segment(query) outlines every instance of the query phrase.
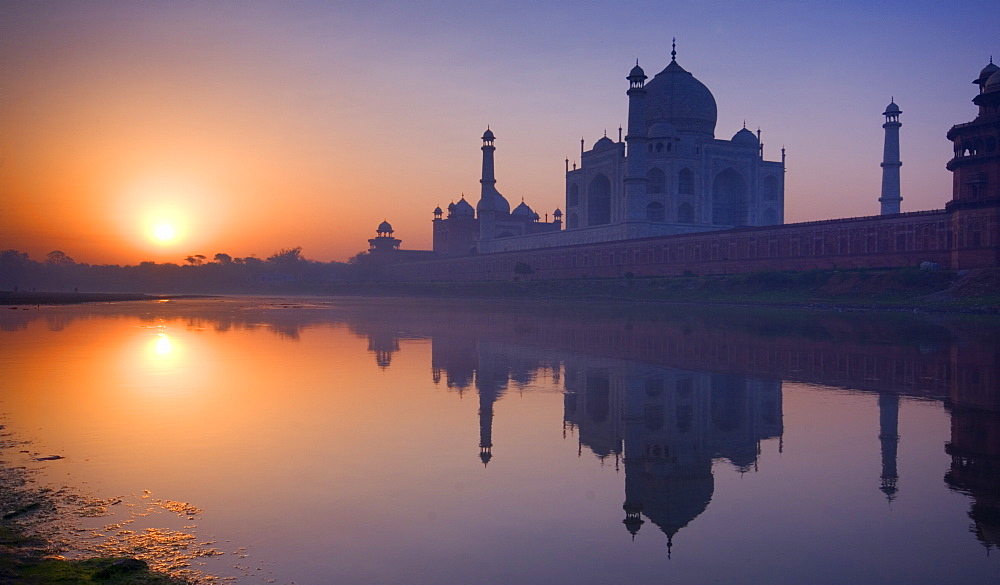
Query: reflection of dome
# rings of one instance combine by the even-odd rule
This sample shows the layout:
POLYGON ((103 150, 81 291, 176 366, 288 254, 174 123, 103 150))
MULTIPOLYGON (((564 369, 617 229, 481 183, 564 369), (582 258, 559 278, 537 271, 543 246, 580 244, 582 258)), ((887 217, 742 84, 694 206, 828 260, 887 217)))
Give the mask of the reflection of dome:
POLYGON ((749 130, 744 127, 740 130, 732 137, 731 141, 734 145, 749 146, 756 147, 758 143, 756 136, 749 130))
POLYGON ((666 138, 676 136, 676 128, 668 122, 657 122, 651 126, 648 132, 648 138, 652 139, 659 138, 666 138))
POLYGON ((615 143, 610 139, 606 136, 604 136, 595 143, 593 150, 603 150, 614 147, 615 143))
POLYGON ((377 228, 377 233, 389 233, 389 234, 393 233, 393 229, 391 225, 386 221, 382 221, 377 228))
POLYGON ((453 213, 456 215, 474 215, 474 210, 472 206, 467 202, 463 196, 457 204, 455 205, 453 213))
POLYGON ((669 537, 671 537, 686 526, 706 509, 714 492, 714 481, 710 469, 704 473, 687 474, 663 478, 645 477, 643 483, 643 514, 669 537))
POLYGON ((645 85, 646 93, 645 105, 647 126, 660 121, 670 122, 680 131, 691 132, 713 136, 717 119, 717 107, 713 96, 706 86, 685 70, 674 60, 669 65, 645 85))

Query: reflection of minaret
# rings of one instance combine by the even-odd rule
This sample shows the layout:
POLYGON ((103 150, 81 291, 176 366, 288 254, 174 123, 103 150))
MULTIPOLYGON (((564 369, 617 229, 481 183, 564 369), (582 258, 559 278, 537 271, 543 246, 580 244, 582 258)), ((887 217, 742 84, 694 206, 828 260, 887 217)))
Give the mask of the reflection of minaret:
POLYGON ((642 414, 640 401, 634 399, 625 401, 623 416, 625 443, 624 449, 625 489, 625 501, 622 505, 626 515, 623 524, 634 539, 636 534, 644 523, 641 517, 643 509, 642 501, 643 493, 643 476, 642 414))
POLYGON ((491 348, 480 345, 478 349, 478 368, 476 372, 475 384, 479 393, 480 441, 480 458, 484 465, 488 464, 492 457, 492 428, 494 409, 494 404, 500 397, 507 386, 509 380, 508 373, 509 369, 497 361, 499 357, 491 348))
POLYGON ((885 494, 888 501, 892 503, 897 492, 897 447, 899 439, 898 432, 898 422, 899 396, 895 394, 881 393, 878 396, 880 430, 879 437, 881 448, 882 469, 880 490, 885 494))
POLYGON ((484 388, 480 388, 479 396, 480 402, 479 410, 480 426, 480 457, 485 467, 492 457, 492 437, 493 405, 497 398, 496 393, 491 392, 484 388))

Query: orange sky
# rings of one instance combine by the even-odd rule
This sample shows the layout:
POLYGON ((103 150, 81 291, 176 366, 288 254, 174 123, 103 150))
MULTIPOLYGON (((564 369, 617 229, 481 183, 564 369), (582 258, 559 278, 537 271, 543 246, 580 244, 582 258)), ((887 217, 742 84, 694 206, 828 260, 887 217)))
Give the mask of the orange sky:
POLYGON ((0 249, 16 248, 39 260, 55 248, 87 263, 181 262, 189 254, 266 257, 278 249, 299 246, 310 260, 344 260, 366 247, 377 223, 388 218, 405 248, 430 248, 431 210, 467 195, 473 205, 479 196, 480 135, 488 123, 497 132, 497 186, 513 204, 523 198, 543 215, 563 206, 563 160, 578 158, 580 136, 590 145, 606 130, 613 138, 626 115, 625 75, 637 56, 649 73, 667 65, 670 37, 678 36, 678 61, 714 91, 719 110, 718 138, 729 138, 743 124, 762 128, 766 159, 777 160, 782 143, 789 148, 785 219, 797 221, 877 213, 882 140, 881 111, 893 95, 902 108, 903 211, 941 207, 950 195, 948 126, 974 118, 972 80, 989 57, 995 32, 981 13, 991 5, 972 2, 955 11, 918 3, 902 14, 847 1, 836 9, 779 6, 706 11, 693 2, 651 14, 639 2, 582 10, 561 2, 516 8, 436 2, 419 9, 404 3, 376 3, 362 9, 319 2, 221 4, 41 1, 0 3, 0 98, 0 195, 0 249), (156 242, 151 230, 167 222, 177 231, 169 243, 156 242))

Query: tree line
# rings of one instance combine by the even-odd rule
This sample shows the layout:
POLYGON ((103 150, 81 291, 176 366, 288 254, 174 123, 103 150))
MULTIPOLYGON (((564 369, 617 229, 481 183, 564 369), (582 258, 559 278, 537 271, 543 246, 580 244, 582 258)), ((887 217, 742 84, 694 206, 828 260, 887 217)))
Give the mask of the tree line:
POLYGON ((95 265, 77 262, 62 250, 50 251, 41 262, 30 258, 27 253, 12 249, 0 251, 0 290, 45 291, 172 293, 249 293, 279 291, 303 292, 318 291, 330 284, 352 280, 358 277, 358 262, 354 259, 348 262, 323 262, 305 259, 301 247, 280 249, 263 260, 254 256, 236 257, 220 252, 210 258, 201 254, 186 256, 181 263, 157 263, 148 261, 133 265, 95 265))

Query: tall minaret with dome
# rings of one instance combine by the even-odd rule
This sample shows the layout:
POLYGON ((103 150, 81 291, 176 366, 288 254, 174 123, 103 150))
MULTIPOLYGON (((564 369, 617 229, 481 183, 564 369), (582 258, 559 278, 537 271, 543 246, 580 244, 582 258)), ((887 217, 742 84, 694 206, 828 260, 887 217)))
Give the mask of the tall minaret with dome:
POLYGON ((886 120, 883 126, 885 132, 883 161, 881 165, 883 170, 880 202, 881 206, 880 215, 896 214, 900 213, 900 204, 902 199, 900 193, 900 169, 901 165, 899 147, 899 129, 901 125, 898 118, 902 111, 892 98, 883 114, 886 120))
POLYGON ((635 66, 628 75, 629 87, 627 94, 629 98, 628 133, 625 138, 627 147, 627 155, 626 174, 624 179, 626 214, 626 220, 645 220, 645 210, 646 187, 647 181, 644 155, 646 139, 645 112, 645 93, 644 84, 647 77, 637 61, 635 66))
POLYGON ((504 218, 510 214, 510 206, 508 201, 497 191, 494 167, 495 135, 488 127, 482 137, 483 144, 482 153, 481 197, 476 207, 480 223, 480 240, 496 238, 496 220, 504 218))

